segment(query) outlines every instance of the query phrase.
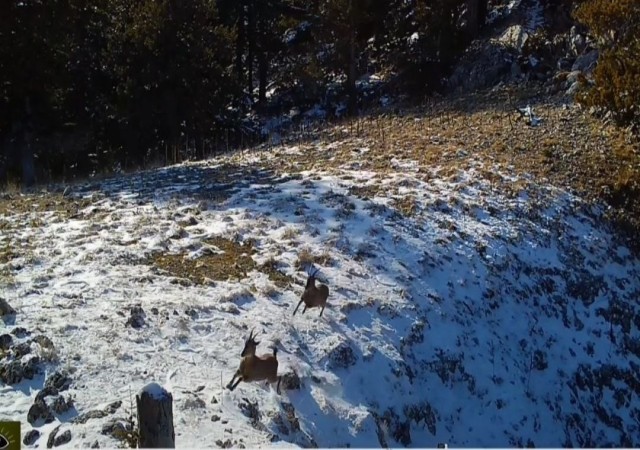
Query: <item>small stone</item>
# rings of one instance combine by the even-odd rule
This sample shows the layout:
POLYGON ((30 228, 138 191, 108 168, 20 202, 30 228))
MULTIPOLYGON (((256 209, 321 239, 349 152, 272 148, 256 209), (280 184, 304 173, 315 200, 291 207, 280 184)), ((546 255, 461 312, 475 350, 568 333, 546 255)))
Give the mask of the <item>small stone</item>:
POLYGON ((69 398, 66 400, 64 396, 60 395, 61 396, 56 397, 51 407, 55 413, 59 414, 63 414, 73 408, 74 404, 73 399, 69 398))
POLYGON ((37 399, 34 403, 30 408, 27 415, 27 421, 33 426, 38 425, 41 420, 46 424, 53 422, 55 418, 54 417, 51 410, 47 404, 41 399, 37 399))
POLYGON ((13 348, 13 354, 15 359, 21 359, 22 357, 31 353, 31 348, 29 344, 27 343, 20 343, 22 344, 15 345, 13 348))
POLYGON ((214 396, 213 395, 211 402, 213 404, 217 404, 218 402, 217 398, 214 396))
POLYGON ((55 439, 58 432, 61 426, 61 425, 56 426, 49 435, 47 442, 47 448, 52 448, 54 445, 55 439))
POLYGON ((106 417, 108 415, 105 411, 97 410, 92 410, 78 416, 72 420, 72 423, 77 424, 85 424, 88 420, 106 417))
POLYGON ((293 372, 288 372, 283 375, 281 379, 281 383, 282 389, 287 390, 296 390, 301 388, 301 381, 298 375, 295 371, 291 371, 293 372))
POLYGON ((18 338, 23 338, 31 335, 31 332, 22 327, 15 327, 11 332, 11 334, 18 338))
POLYGON ((119 400, 111 403, 104 409, 105 412, 109 414, 113 414, 121 407, 122 403, 123 402, 119 400))
POLYGON ((211 421, 216 422, 220 420, 220 416, 214 414, 213 416, 212 414, 211 421))
POLYGON ((66 390, 70 387, 72 383, 71 379, 66 372, 56 371, 55 373, 48 377, 45 383, 45 388, 49 387, 57 389, 58 391, 62 391, 66 390))
POLYGON ((55 437, 53 445, 55 447, 66 444, 70 442, 72 437, 71 432, 70 430, 66 430, 60 435, 55 437))
POLYGON ((32 379, 34 374, 39 370, 37 366, 38 358, 33 358, 26 363, 21 363, 21 361, 14 360, 6 364, 0 364, 0 381, 6 384, 16 384, 25 378, 32 379))
POLYGON ((146 315, 140 304, 130 308, 130 316, 125 325, 133 328, 138 329, 144 326, 145 322, 146 315))
POLYGON ((11 335, 7 334, 2 334, 4 335, 0 335, 0 350, 8 350, 10 347, 13 340, 11 335))
POLYGON ((12 308, 7 302, 4 298, 0 298, 0 317, 15 315, 16 313, 15 309, 12 308))
POLYGON ((32 339, 32 342, 34 342, 38 344, 43 348, 48 349, 54 349, 55 347, 53 343, 50 338, 44 335, 38 335, 32 339))
POLYGON ((38 430, 34 429, 33 429, 28 432, 25 435, 23 439, 23 444, 26 445, 31 445, 35 443, 39 438, 41 434, 38 430))
POLYGON ((54 387, 45 385, 45 387, 38 392, 35 399, 38 400, 43 400, 47 397, 51 396, 55 396, 59 394, 59 391, 55 388, 54 387))

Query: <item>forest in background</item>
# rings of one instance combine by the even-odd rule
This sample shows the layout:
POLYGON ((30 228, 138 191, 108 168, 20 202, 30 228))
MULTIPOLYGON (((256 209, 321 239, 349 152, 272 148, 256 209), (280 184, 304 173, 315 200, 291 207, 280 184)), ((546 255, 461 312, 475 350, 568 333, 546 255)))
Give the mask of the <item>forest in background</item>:
MULTIPOLYGON (((7 3, 0 18, 0 182, 6 182, 13 174, 27 184, 161 164, 169 160, 198 159, 217 151, 261 140, 261 133, 252 117, 285 114, 293 107, 304 109, 319 105, 332 114, 355 115, 368 105, 357 84, 364 74, 387 74, 376 98, 404 93, 417 100, 443 88, 442 82, 470 42, 483 31, 491 0, 322 0, 314 2, 295 0, 143 0, 135 2, 116 0, 12 0, 7 3)), ((597 85, 581 100, 614 109, 621 121, 636 122, 640 67, 632 56, 638 47, 637 6, 633 0, 614 3, 606 0, 563 0, 555 6, 569 12, 581 5, 578 19, 594 33, 605 52, 596 74, 597 85)))

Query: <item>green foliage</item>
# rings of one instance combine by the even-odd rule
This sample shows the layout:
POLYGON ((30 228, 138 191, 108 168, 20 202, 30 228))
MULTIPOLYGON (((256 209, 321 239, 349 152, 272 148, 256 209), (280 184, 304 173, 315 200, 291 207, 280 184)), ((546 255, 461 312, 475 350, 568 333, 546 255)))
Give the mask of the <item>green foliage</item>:
POLYGON ((603 107, 611 111, 620 123, 640 125, 640 61, 637 57, 640 53, 640 3, 636 0, 589 0, 579 6, 575 15, 580 22, 587 26, 596 39, 600 53, 598 64, 594 72, 595 85, 579 99, 587 105, 603 107))

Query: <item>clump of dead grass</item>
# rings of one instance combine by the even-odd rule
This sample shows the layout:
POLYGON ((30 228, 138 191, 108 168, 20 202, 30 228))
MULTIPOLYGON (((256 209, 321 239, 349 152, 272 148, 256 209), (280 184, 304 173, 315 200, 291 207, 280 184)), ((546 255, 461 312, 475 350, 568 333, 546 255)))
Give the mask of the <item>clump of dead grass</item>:
POLYGON ((279 288, 284 288, 288 286, 294 282, 294 279, 290 276, 282 272, 279 268, 279 262, 274 258, 270 258, 258 267, 258 271, 265 273, 274 284, 279 288))
POLYGON ((305 270, 312 265, 330 266, 334 264, 334 260, 330 253, 326 250, 320 253, 312 253, 307 247, 303 247, 298 254, 298 257, 295 263, 296 270, 305 270))
POLYGON ((223 252, 215 254, 207 254, 195 259, 188 258, 185 253, 172 254, 166 253, 155 253, 150 258, 150 263, 178 278, 187 279, 196 284, 205 284, 210 280, 222 281, 233 280, 241 280, 247 277, 247 274, 256 268, 256 264, 252 257, 256 252, 253 241, 246 241, 242 243, 221 237, 214 237, 205 242, 218 248, 223 252))

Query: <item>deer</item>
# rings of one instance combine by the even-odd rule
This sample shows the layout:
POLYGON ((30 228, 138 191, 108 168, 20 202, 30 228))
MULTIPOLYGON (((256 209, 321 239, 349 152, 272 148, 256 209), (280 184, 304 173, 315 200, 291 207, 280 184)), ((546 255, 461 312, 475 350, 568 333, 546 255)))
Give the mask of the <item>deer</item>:
POLYGON ((316 269, 316 270, 308 274, 306 285, 300 301, 293 312, 294 317, 302 302, 306 303, 301 313, 304 314, 307 308, 322 307, 319 316, 322 317, 327 301, 329 293, 329 289, 327 285, 323 284, 316 286, 316 276, 320 269, 316 269))
POLYGON ((273 346, 273 354, 269 354, 258 356, 255 354, 256 348, 259 344, 255 339, 254 330, 252 330, 246 342, 243 350, 241 354, 242 359, 238 368, 233 377, 226 387, 232 391, 236 388, 241 381, 248 382, 267 380, 267 382, 273 383, 277 381, 277 393, 280 394, 280 387, 281 377, 277 375, 278 366, 277 353, 277 348, 273 346), (232 383, 238 378, 235 384, 232 383))

